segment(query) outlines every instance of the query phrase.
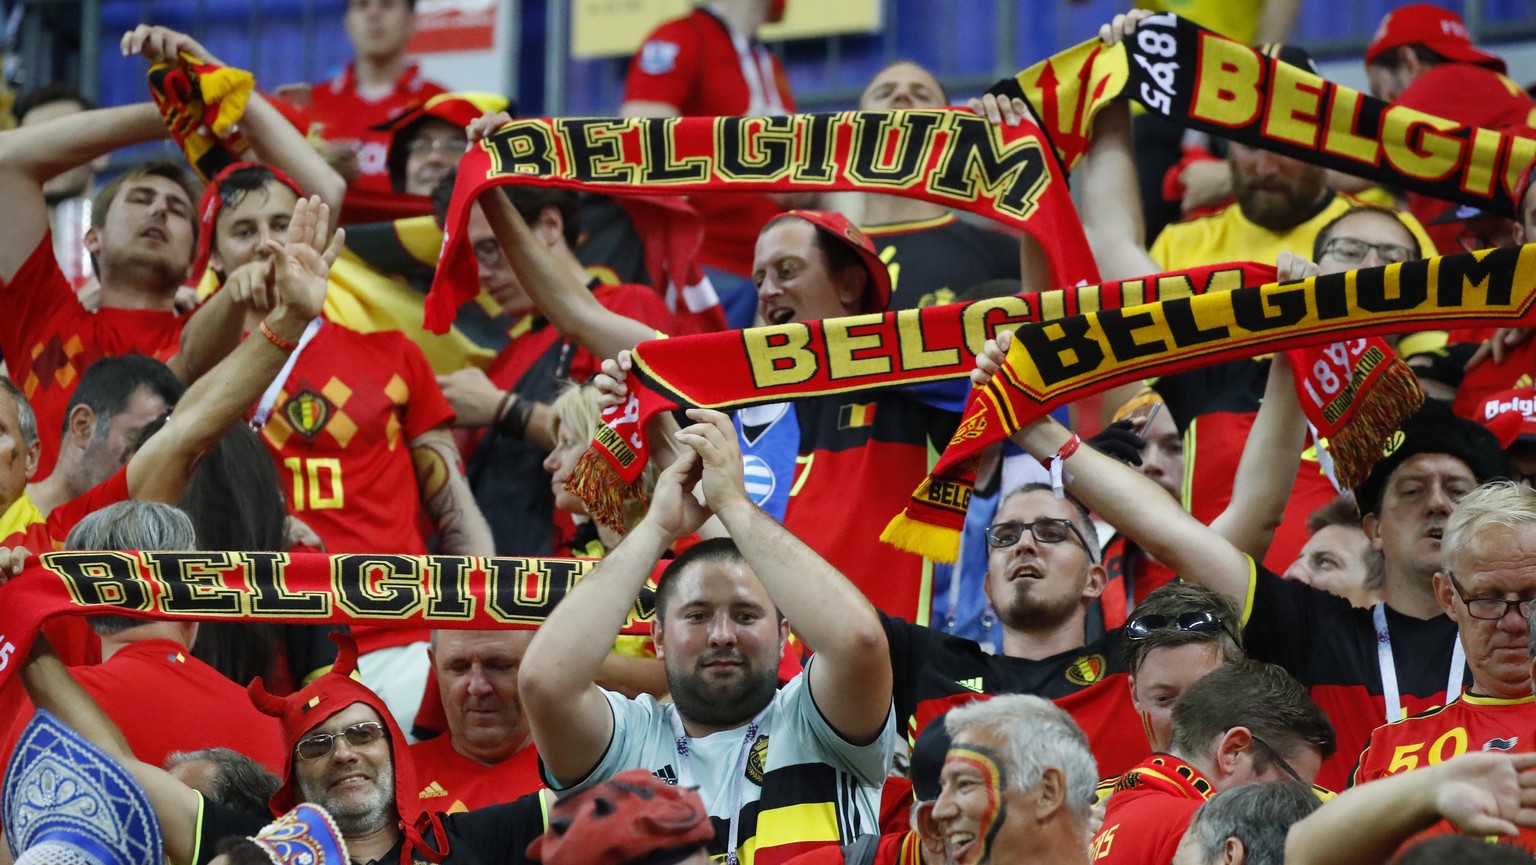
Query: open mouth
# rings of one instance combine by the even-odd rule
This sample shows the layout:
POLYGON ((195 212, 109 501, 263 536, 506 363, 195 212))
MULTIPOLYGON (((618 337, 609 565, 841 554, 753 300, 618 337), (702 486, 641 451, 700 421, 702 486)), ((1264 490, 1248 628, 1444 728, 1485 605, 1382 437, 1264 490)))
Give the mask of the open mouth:
POLYGON ((168 242, 169 239, 168 234, 165 230, 157 227, 151 227, 143 231, 140 236, 156 240, 162 243, 168 242))
POLYGON ((1045 574, 1043 569, 1038 565, 1031 563, 1027 563, 1016 566, 1009 570, 1007 577, 1010 582, 1015 580, 1026 579, 1039 580, 1044 578, 1045 574))
POLYGON ((965 865, 975 860, 979 852, 979 846, 974 833, 963 832, 950 834, 947 840, 948 851, 951 860, 959 865, 965 865))
POLYGON ((777 308, 768 311, 764 317, 767 323, 775 325, 780 325, 789 323, 793 321, 795 317, 795 310, 788 308, 777 308))

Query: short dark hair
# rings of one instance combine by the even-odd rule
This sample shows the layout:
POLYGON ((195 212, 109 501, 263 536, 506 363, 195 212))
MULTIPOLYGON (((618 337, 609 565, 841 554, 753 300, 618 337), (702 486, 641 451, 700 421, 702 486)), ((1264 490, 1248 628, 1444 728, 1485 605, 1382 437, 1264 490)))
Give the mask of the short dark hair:
MULTIPOLYGON (((215 855, 226 855, 230 865, 271 865, 272 860, 263 849, 247 836, 230 835, 220 838, 215 848, 215 855)), ((262 816, 270 816, 270 808, 267 814, 262 816)))
POLYGON ((736 544, 731 538, 710 538, 693 545, 672 560, 666 567, 659 578, 655 598, 656 610, 655 617, 658 622, 664 619, 666 608, 675 592, 676 576, 695 563, 714 561, 723 562, 739 562, 745 560, 736 544))
POLYGON ((1306 527, 1308 534, 1314 534, 1325 528, 1336 526, 1360 528, 1361 518, 1359 511, 1352 499, 1342 495, 1336 497, 1323 506, 1312 512, 1307 518, 1306 527))
POLYGON ((500 186, 503 192, 529 226, 535 224, 546 207, 554 206, 561 215, 563 223, 563 236, 568 247, 574 251, 581 239, 580 197, 574 190, 518 184, 500 186))
MULTIPOLYGON (((1238 726, 1244 727, 1286 756, 1306 746, 1317 748, 1326 760, 1337 748, 1333 726, 1300 683, 1280 666, 1251 660, 1224 665, 1187 688, 1175 705, 1172 715, 1173 747, 1185 756, 1209 756, 1214 738, 1238 726)), ((1255 771, 1265 771, 1270 763, 1270 755, 1259 748, 1254 755, 1255 771)))
POLYGON ((115 177, 98 192, 93 202, 91 222, 93 228, 99 229, 105 225, 110 208, 121 189, 128 182, 152 176, 168 179, 180 186, 187 196, 193 212, 191 216, 192 238, 195 248, 200 227, 195 210, 201 194, 200 190, 180 163, 170 160, 153 160, 129 168, 115 177))
POLYGON ((1245 853, 1244 861, 1250 865, 1283 865, 1286 840, 1290 827, 1316 810, 1322 803, 1309 787, 1292 780, 1273 783, 1247 784, 1221 791, 1200 807, 1191 820, 1185 835, 1199 847, 1201 861, 1214 861, 1230 837, 1242 843, 1245 853))
POLYGON ((250 757, 228 748, 216 747, 186 752, 176 751, 165 756, 164 767, 168 770, 192 761, 204 760, 214 764, 218 769, 209 787, 201 791, 211 801, 246 814, 267 817, 272 813, 268 801, 282 785, 281 779, 250 757))
POLYGON ((1315 238, 1312 258, 1314 262, 1320 260, 1326 246, 1337 226, 1342 221, 1363 213, 1376 213, 1392 219, 1400 225, 1409 236, 1415 248, 1422 257, 1425 251, 1419 239, 1403 220, 1401 213, 1390 208, 1372 204, 1357 204, 1325 224, 1318 232, 1315 238))
MULTIPOLYGON (((224 207, 235 207, 249 194, 263 189, 268 183, 277 181, 276 175, 269 166, 257 164, 249 164, 228 173, 218 184, 218 195, 224 207)), ((216 223, 208 225, 210 233, 210 243, 216 240, 216 223)))
MULTIPOLYGON (((1098 537, 1096 528, 1093 524, 1090 512, 1084 503, 1068 492, 1062 497, 1074 507, 1074 523, 1082 534, 1084 541, 1090 545, 1087 551, 1091 562, 1098 563, 1100 551, 1096 548, 1098 537)), ((1049 484, 1037 482, 1029 482, 1015 488, 1000 499, 998 504, 999 508, 1014 496, 1040 491, 1054 492, 1054 488, 1049 484)))
POLYGON ((1219 649, 1224 662, 1231 663, 1244 659, 1244 653, 1241 641, 1241 613, 1226 595, 1189 583, 1174 581, 1154 590, 1131 612, 1130 619, 1146 615, 1159 615, 1174 619, 1185 613, 1212 612, 1227 626, 1225 630, 1212 634, 1177 629, 1172 627, 1155 630, 1142 639, 1126 641, 1125 655, 1128 670, 1131 675, 1137 674, 1149 653, 1154 649, 1200 642, 1214 643, 1219 649))
POLYGON ((14 116, 18 124, 22 123, 27 115, 36 108, 58 102, 72 102, 80 106, 82 111, 88 111, 96 108, 94 101, 85 96, 75 84, 65 81, 54 81, 37 87, 18 98, 13 109, 14 116))
POLYGON ((169 406, 174 406, 186 389, 166 364, 142 354, 134 353, 100 359, 85 369, 67 405, 62 427, 67 437, 69 414, 79 405, 89 406, 96 415, 95 435, 105 433, 113 418, 127 409, 134 393, 142 387, 160 398, 169 406))

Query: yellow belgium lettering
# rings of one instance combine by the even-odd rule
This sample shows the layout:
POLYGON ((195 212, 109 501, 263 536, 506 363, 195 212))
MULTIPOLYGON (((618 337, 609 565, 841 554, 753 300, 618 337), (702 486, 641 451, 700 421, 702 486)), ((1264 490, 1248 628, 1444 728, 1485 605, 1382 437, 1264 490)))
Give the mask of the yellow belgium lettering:
POLYGON ((810 340, 810 329, 804 324, 787 324, 742 331, 755 385, 759 387, 782 386, 802 383, 814 377, 817 365, 815 354, 807 348, 810 340))
POLYGON ((1190 114, 1195 118, 1229 126, 1241 126, 1250 123, 1258 116, 1260 101, 1260 56, 1246 46, 1228 41, 1214 34, 1204 33, 1200 53, 1202 60, 1190 114))
POLYGON ((855 357, 857 352, 878 349, 882 346, 882 336, 878 333, 853 334, 853 330, 858 327, 879 326, 883 320, 883 314, 873 313, 840 318, 823 320, 824 334, 828 348, 829 374, 834 380, 870 375, 878 376, 890 373, 892 366, 890 357, 855 357))

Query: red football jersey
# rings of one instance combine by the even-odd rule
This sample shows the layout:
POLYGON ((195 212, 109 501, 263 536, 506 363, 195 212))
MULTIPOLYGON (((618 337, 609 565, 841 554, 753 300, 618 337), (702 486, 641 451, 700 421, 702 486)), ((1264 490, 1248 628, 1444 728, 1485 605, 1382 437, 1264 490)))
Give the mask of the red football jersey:
POLYGON ((51 235, 45 234, 24 264, 3 288, 7 314, 0 317, 0 350, 12 380, 24 391, 36 415, 42 445, 38 469, 33 479, 44 479, 51 473, 58 454, 60 434, 68 403, 84 369, 101 358, 139 353, 164 361, 177 354, 184 320, 173 313, 148 310, 105 308, 93 313, 81 305, 55 259, 51 235))
POLYGON ((427 546, 420 529, 421 506, 408 441, 452 420, 452 412, 421 350, 399 332, 360 333, 326 321, 305 348, 277 396, 261 434, 278 465, 291 511, 321 536, 329 553, 381 553, 426 554, 427 546))
POLYGON ((1536 698, 1502 699, 1476 696, 1467 691, 1457 702, 1378 727, 1361 753, 1351 783, 1356 785, 1425 766, 1437 764, 1470 751, 1502 751, 1529 750, 1532 736, 1536 736, 1536 698))
POLYGON ((1108 800, 1102 827, 1092 840, 1089 851, 1096 865, 1168 865, 1194 813, 1215 791, 1198 770, 1178 758, 1167 754, 1155 754, 1122 776, 1108 800))
POLYGON ((358 92, 353 67, 350 63, 336 78, 313 87, 309 111, 313 122, 312 131, 328 141, 355 142, 359 148, 358 157, 360 174, 354 188, 384 192, 392 191, 386 164, 391 135, 372 128, 424 103, 431 98, 446 91, 444 87, 420 77, 418 67, 412 64, 397 80, 389 93, 371 99, 358 92))
MULTIPOLYGON (((651 33, 631 61, 623 100, 658 102, 673 106, 684 116, 748 116, 793 114, 796 108, 783 67, 760 42, 731 32, 726 23, 702 7, 681 18, 665 22, 651 33)), ((706 239, 699 261, 742 275, 750 275, 756 237, 763 224, 782 209, 765 195, 712 193, 693 196, 689 199, 705 223, 706 239)))
POLYGON ((462 756, 452 747, 449 734, 445 733, 432 739, 411 745, 409 750, 416 767, 416 776, 422 787, 419 797, 425 809, 432 812, 453 813, 509 802, 543 787, 536 748, 531 743, 507 759, 493 766, 486 766, 462 756))

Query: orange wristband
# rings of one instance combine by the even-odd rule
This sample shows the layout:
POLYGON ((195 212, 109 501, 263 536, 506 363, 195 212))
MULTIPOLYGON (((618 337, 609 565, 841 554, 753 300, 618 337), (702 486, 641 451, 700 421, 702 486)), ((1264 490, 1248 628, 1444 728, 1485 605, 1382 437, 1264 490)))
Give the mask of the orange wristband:
POLYGON ((285 352, 291 352, 298 348, 299 343, 288 341, 274 332, 264 319, 259 323, 259 330, 262 335, 276 347, 285 352))

